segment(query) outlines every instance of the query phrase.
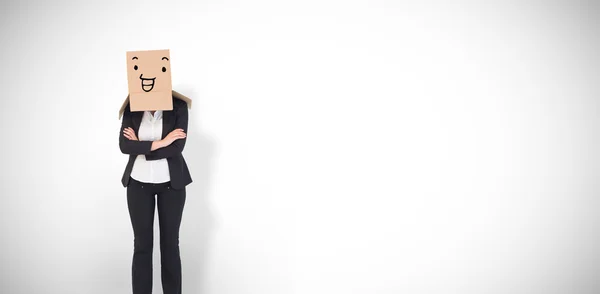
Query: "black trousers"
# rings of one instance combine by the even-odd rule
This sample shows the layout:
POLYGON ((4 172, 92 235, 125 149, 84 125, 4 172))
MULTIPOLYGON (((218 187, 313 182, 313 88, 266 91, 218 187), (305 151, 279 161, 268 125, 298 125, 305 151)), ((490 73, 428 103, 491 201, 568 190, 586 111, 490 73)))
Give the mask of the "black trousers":
POLYGON ((158 209, 160 237, 161 275, 163 294, 181 294, 182 277, 179 244, 179 230, 186 197, 186 189, 175 189, 171 187, 170 182, 159 184, 144 183, 131 179, 127 189, 127 203, 134 234, 134 250, 132 264, 132 284, 133 294, 151 294, 153 279, 153 229, 155 205, 158 209))

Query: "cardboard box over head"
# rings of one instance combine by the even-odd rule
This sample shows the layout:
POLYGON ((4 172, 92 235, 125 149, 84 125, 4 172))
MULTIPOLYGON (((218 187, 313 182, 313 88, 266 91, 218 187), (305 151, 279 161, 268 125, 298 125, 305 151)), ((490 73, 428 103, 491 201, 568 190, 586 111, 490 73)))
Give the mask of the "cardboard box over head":
POLYGON ((170 57, 169 50, 147 50, 143 51, 127 51, 127 72, 130 103, 131 111, 160 110, 172 110, 172 89, 171 78, 170 57))
POLYGON ((191 99, 177 92, 172 90, 170 59, 170 53, 168 49, 163 50, 127 51, 127 72, 129 93, 120 110, 119 115, 119 120, 128 103, 132 112, 138 111, 173 110, 173 97, 185 101, 190 109, 191 107, 191 99))

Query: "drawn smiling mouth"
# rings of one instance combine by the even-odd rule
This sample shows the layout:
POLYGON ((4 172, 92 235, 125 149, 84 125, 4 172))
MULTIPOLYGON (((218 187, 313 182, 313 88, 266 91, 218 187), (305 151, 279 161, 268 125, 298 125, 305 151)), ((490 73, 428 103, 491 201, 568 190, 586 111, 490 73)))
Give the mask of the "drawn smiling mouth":
POLYGON ((153 88, 156 77, 154 78, 142 78, 143 74, 140 75, 142 89, 146 92, 150 92, 153 88))

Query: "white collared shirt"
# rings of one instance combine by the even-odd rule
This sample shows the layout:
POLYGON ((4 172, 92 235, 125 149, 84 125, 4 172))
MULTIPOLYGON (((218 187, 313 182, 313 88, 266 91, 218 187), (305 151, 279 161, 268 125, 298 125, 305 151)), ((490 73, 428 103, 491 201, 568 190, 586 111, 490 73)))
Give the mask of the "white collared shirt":
MULTIPOLYGON (((163 159, 147 161, 145 155, 141 154, 136 157, 131 174, 131 177, 138 181, 146 183, 162 183, 170 181, 170 177, 167 159, 163 159)), ((154 116, 150 112, 145 110, 138 133, 138 139, 141 141, 154 141, 162 139, 162 111, 155 111, 154 116)))

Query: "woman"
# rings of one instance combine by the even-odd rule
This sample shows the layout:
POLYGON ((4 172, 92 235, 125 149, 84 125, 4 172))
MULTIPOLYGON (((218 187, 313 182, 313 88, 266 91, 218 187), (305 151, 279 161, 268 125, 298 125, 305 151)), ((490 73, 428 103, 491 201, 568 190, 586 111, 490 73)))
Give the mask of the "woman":
POLYGON ((155 199, 158 213, 160 232, 161 279, 164 294, 181 294, 182 277, 179 244, 179 230, 186 197, 186 186, 192 182, 190 174, 182 154, 185 145, 188 122, 188 111, 186 102, 173 97, 173 111, 149 111, 131 112, 128 104, 124 110, 119 141, 121 151, 125 154, 129 154, 129 160, 122 178, 122 185, 127 188, 127 203, 134 234, 134 251, 132 265, 132 286, 134 294, 152 294, 152 285, 153 228, 155 209, 155 199))

